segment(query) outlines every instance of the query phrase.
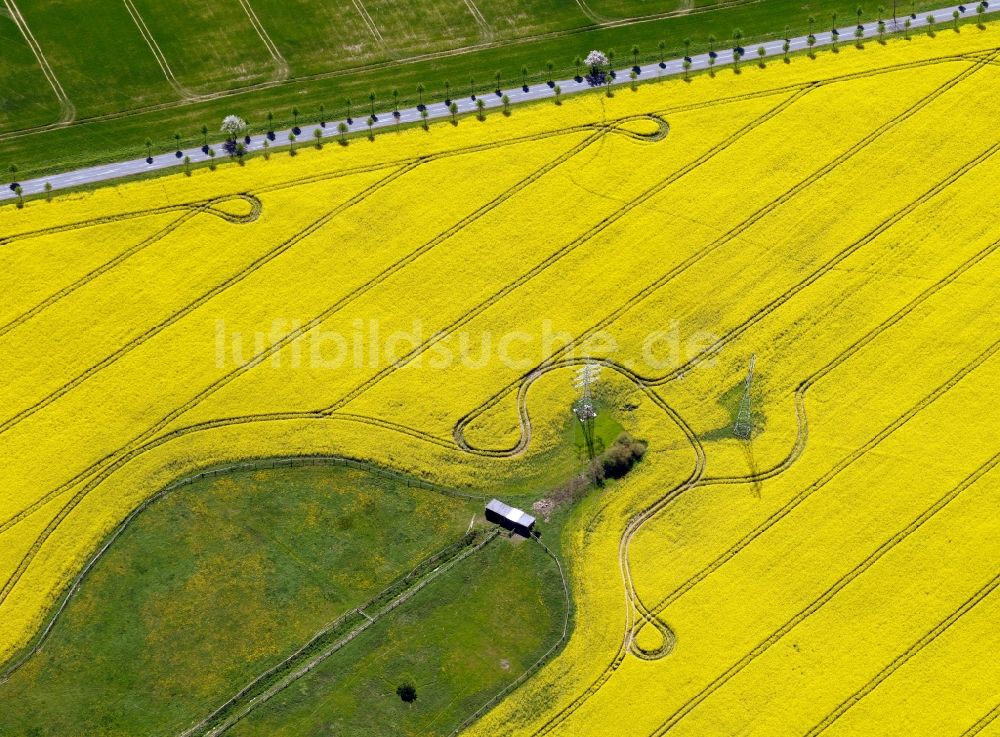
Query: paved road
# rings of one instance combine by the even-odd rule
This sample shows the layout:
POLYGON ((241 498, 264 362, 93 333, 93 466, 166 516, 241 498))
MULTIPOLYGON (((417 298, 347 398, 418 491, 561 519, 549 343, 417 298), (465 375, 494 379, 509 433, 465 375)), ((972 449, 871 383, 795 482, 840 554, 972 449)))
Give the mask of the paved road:
MULTIPOLYGON (((194 163, 210 158, 199 148, 183 150, 180 159, 174 153, 157 155, 151 163, 141 159, 102 165, 20 182, 25 195, 43 192, 46 181, 56 190, 111 180, 144 172, 180 167, 184 156, 189 156, 194 163)), ((672 59, 663 64, 653 63, 640 66, 639 78, 643 79, 682 75, 684 59, 672 59)), ((918 14, 911 22, 913 30, 927 26, 927 16, 933 15, 942 33, 950 27, 953 12, 964 7, 956 5, 918 14)), ((539 83, 526 90, 519 88, 505 90, 512 103, 551 98, 555 94, 547 84, 539 83)), ((556 82, 564 95, 589 89, 587 83, 568 79, 556 82)), ((427 104, 428 119, 444 119, 451 115, 443 102, 427 104)), ((422 119, 418 110, 411 108, 400 111, 399 123, 418 123, 422 119)), ((397 121, 391 112, 382 112, 373 128, 377 130, 394 126, 397 121)), ((855 25, 838 28, 840 44, 854 44, 855 25)), ((708 54, 701 54, 690 58, 692 72, 710 67, 708 54)), ((767 57, 782 56, 784 42, 780 40, 764 44, 767 57)), ((454 100, 461 114, 476 110, 476 101, 469 97, 454 100)), ((732 63, 733 50, 725 49, 717 53, 715 67, 720 68, 732 63)), ((833 38, 832 31, 815 33, 816 48, 831 45, 833 38)), ((808 49, 807 36, 789 39, 791 52, 808 49)), ((298 138, 301 145, 312 145, 314 125, 307 125, 298 138)), ((501 106, 500 96, 494 93, 481 94, 489 110, 501 106)), ((758 61, 757 45, 745 47, 744 63, 754 64, 758 61)), ((367 131, 367 114, 363 114, 350 125, 351 131, 367 131)), ((878 35, 877 23, 871 22, 863 26, 864 38, 870 39, 878 35)), ((290 129, 277 132, 272 146, 287 145, 290 129)), ((629 70, 627 66, 619 70, 614 85, 629 84, 629 70)), ((251 151, 261 151, 265 136, 253 136, 247 148, 251 151)), ((323 136, 334 139, 340 119, 327 123, 323 136)), ((0 201, 14 198, 15 194, 6 185, 0 188, 0 201)), ((986 13, 1000 12, 1000 0, 990 0, 986 13)), ((965 6, 964 16, 975 16, 976 2, 965 6)), ((226 159, 219 142, 213 144, 220 161, 226 159)), ((904 16, 899 18, 898 31, 903 31, 904 16)), ((887 23, 887 32, 894 30, 890 19, 887 23)))

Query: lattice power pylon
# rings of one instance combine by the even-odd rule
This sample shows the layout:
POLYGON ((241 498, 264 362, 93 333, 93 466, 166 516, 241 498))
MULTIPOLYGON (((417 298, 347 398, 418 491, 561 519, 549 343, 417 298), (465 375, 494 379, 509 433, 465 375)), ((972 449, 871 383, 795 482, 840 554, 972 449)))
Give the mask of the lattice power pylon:
POLYGON ((735 436, 746 440, 751 437, 753 429, 753 421, 751 401, 751 393, 752 383, 755 365, 755 354, 751 356, 743 394, 733 428, 733 432, 735 436))
POLYGON ((575 402, 573 409, 574 414, 581 423, 589 457, 592 462, 595 458, 594 435, 594 420, 597 415, 593 397, 593 386, 596 382, 600 373, 601 365, 594 363, 585 363, 577 372, 574 378, 574 386, 581 391, 581 398, 575 402))
POLYGON ((574 386, 581 390, 581 397, 574 405, 574 413, 581 422, 593 421, 597 414, 594 405, 592 389, 598 378, 602 366, 594 363, 586 363, 577 372, 574 379, 574 386))

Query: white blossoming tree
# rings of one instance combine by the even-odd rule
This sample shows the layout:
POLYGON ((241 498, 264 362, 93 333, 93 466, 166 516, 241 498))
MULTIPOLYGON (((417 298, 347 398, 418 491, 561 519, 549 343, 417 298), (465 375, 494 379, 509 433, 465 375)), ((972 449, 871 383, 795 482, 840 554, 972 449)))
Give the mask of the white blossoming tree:
POLYGON ((224 118, 221 127, 221 131, 228 137, 224 147, 231 156, 236 152, 239 137, 247 130, 247 124, 243 119, 235 115, 229 115, 224 118))
POLYGON ((235 142, 238 137, 243 134, 247 127, 246 122, 241 118, 235 115, 228 115, 223 120, 221 128, 221 132, 226 134, 228 140, 235 142))
POLYGON ((586 79, 591 86, 598 86, 603 84, 606 78, 606 71, 609 65, 609 57, 601 51, 593 50, 586 56, 585 63, 589 70, 586 79))
POLYGON ((608 58, 604 53, 597 50, 592 50, 585 59, 585 63, 592 68, 596 67, 602 69, 608 65, 608 58))

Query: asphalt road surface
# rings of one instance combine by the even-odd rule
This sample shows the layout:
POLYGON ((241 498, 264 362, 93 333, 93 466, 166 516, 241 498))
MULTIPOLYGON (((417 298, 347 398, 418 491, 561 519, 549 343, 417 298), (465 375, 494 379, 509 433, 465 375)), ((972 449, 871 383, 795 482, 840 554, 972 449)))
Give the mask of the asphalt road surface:
MULTIPOLYGON (((185 156, 190 157, 192 164, 210 159, 200 148, 182 150, 179 157, 175 153, 159 154, 150 162, 143 158, 80 169, 46 177, 19 182, 25 195, 42 193, 47 182, 56 190, 107 181, 145 172, 181 167, 185 156)), ((958 10, 963 16, 975 16, 978 2, 963 6, 952 6, 918 14, 916 18, 910 18, 911 31, 927 26, 927 16, 933 16, 941 32, 949 31, 954 11, 958 10)), ((684 59, 678 58, 639 66, 639 80, 684 74, 684 59)), ((552 98, 555 92, 547 83, 539 83, 529 87, 504 90, 512 103, 552 98)), ((586 81, 566 80, 556 81, 563 95, 591 89, 586 81)), ((429 120, 446 119, 451 114, 443 101, 426 105, 429 120)), ((784 52, 784 41, 778 40, 764 44, 765 58, 781 57, 784 52)), ((398 121, 392 112, 380 112, 374 130, 394 127, 398 121)), ((704 70, 711 67, 708 53, 690 57, 690 71, 704 70)), ((716 53, 714 67, 722 68, 733 63, 733 49, 723 49, 716 53)), ((399 124, 421 122, 420 111, 414 108, 399 111, 399 124)), ((838 28, 840 44, 854 44, 857 25, 838 28)), ((454 100, 461 114, 476 111, 476 101, 472 96, 454 100)), ((491 92, 480 95, 489 110, 502 106, 500 93, 491 92)), ((815 33, 815 48, 829 46, 833 41, 833 30, 815 33)), ((790 52, 809 49, 808 36, 800 36, 788 40, 790 52)), ((631 66, 618 68, 613 85, 630 84, 631 66)), ((757 45, 744 48, 743 63, 754 64, 760 60, 757 45)), ((275 131, 272 147, 288 146, 291 130, 275 131)), ((314 125, 304 127, 297 139, 300 145, 312 146, 314 125)), ((332 120, 322 129, 324 138, 335 139, 340 120, 332 120)), ((262 151, 265 135, 253 136, 246 146, 248 151, 262 151)), ((367 113, 348 125, 352 132, 367 131, 367 113)), ((862 26, 865 40, 878 36, 878 23, 872 22, 862 26)), ((901 16, 895 29, 891 19, 886 21, 886 33, 903 32, 903 23, 910 16, 901 16)), ((8 184, 0 188, 0 200, 13 199, 16 195, 8 184)), ((219 161, 227 159, 220 142, 212 143, 219 161)), ((986 9, 987 14, 1000 11, 1000 1, 992 0, 986 9)))

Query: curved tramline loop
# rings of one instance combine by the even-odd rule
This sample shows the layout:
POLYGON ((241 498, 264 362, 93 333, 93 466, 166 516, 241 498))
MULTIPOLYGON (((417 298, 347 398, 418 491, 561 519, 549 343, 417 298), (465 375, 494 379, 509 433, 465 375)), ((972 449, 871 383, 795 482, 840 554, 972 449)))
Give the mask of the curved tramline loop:
POLYGON ((667 176, 578 236, 549 255, 526 272, 458 317, 391 365, 384 368, 333 403, 318 411, 324 414, 333 414, 470 321, 539 275, 545 272, 565 257, 626 216, 646 202, 731 146, 752 130, 780 113, 809 92, 812 86, 806 86, 798 92, 786 98, 758 118, 742 127, 693 161, 667 176))
MULTIPOLYGON (((804 395, 808 388, 838 365, 835 359, 810 380, 800 385, 796 394, 796 410, 799 428, 794 446, 788 457, 774 468, 753 477, 736 477, 714 480, 705 478, 694 485, 714 483, 736 483, 773 477, 790 467, 804 449, 808 433, 804 405, 804 395)), ((488 452, 492 455, 513 455, 523 451, 524 440, 530 437, 530 423, 524 401, 531 383, 550 370, 578 365, 593 359, 567 359, 535 370, 518 386, 518 409, 522 428, 527 428, 514 448, 488 452)), ((794 287, 768 307, 762 308, 711 348, 716 351, 796 294, 813 283, 823 274, 828 272, 848 254, 842 253, 794 287)), ((962 167, 926 193, 890 219, 894 223, 924 202, 943 191, 970 170, 996 153, 1000 148, 998 143, 962 167)), ((577 699, 534 733, 540 735, 550 731, 603 685, 620 662, 620 657, 616 657, 585 695, 577 699)), ((941 287, 935 285, 898 313, 884 322, 880 327, 846 350, 845 360, 887 328, 896 323, 941 287)), ((620 367, 620 372, 628 375, 637 386, 651 387, 667 383, 713 354, 706 350, 681 367, 660 378, 643 377, 620 367)), ((670 629, 659 620, 658 615, 671 601, 662 602, 647 610, 634 592, 629 594, 645 620, 665 634, 670 629)), ((962 273, 994 252, 999 244, 994 243, 957 270, 942 280, 941 285, 954 281, 962 273)), ((464 427, 481 412, 477 412, 474 416, 468 415, 455 427, 456 442, 468 448, 463 436, 464 427)), ((874 231, 858 242, 851 252, 872 241, 877 233, 874 231)), ((634 633, 630 631, 625 644, 641 657, 641 652, 631 647, 634 633)), ((664 648, 653 655, 662 655, 669 651, 669 642, 665 641, 664 648)), ((887 229, 884 224, 875 229, 879 234, 887 229)), ((627 558, 621 565, 627 570, 627 558)), ((626 578, 627 587, 631 578, 626 578)))
MULTIPOLYGON (((648 622, 661 631, 670 631, 668 626, 657 618, 662 607, 646 608, 635 592, 628 563, 628 544, 641 525, 670 503, 683 492, 695 487, 715 482, 700 476, 688 480, 673 489, 640 514, 639 524, 634 524, 637 518, 633 518, 626 529, 619 547, 619 562, 626 587, 626 599, 639 613, 638 627, 632 621, 631 616, 626 617, 626 634, 615 656, 585 692, 561 709, 532 734, 541 735, 554 729, 600 690, 610 679, 628 652, 642 656, 641 651, 637 652, 633 640, 639 627, 648 622)), ((959 383, 962 379, 996 354, 1000 348, 1000 341, 997 341, 972 362, 964 367, 936 390, 924 398, 877 436, 860 452, 859 457, 904 425, 959 383)), ((649 395, 658 396, 649 384, 633 374, 632 380, 649 395)), ((567 361, 567 365, 582 365, 584 358, 577 361, 567 361)), ((781 632, 763 648, 768 647, 785 633, 781 632)), ((629 372, 617 367, 621 374, 628 376, 629 372)), ((669 651, 669 640, 661 650, 669 651)), ((746 476, 743 481, 752 481, 754 476, 746 476)), ((643 659, 655 659, 650 653, 643 659)), ((598 361, 606 366, 612 362, 598 361)), ((736 483, 735 479, 726 481, 736 483)))
MULTIPOLYGON (((839 463, 828 473, 801 492, 717 560, 704 569, 700 581, 708 576, 758 537, 783 519, 806 498, 823 487, 844 470, 865 456, 889 437, 905 426, 922 411, 933 404, 970 374, 998 353, 1000 344, 998 340, 952 376, 839 463)), ((842 588, 877 561, 879 557, 899 541, 890 541, 884 550, 877 551, 870 560, 862 562, 856 570, 847 574, 818 598, 760 643, 744 657, 721 674, 673 713, 651 734, 657 737, 667 733, 689 713, 801 622, 822 608, 842 588)), ((995 459, 979 469, 983 475, 996 465, 995 459)), ((970 485, 979 477, 974 473, 970 485)))
MULTIPOLYGON (((0 423, 0 435, 61 397, 183 318, 208 301, 238 284, 246 278, 345 211, 367 199, 373 193, 422 164, 449 156, 465 154, 467 150, 460 149, 408 160, 384 178, 327 213, 305 229, 275 247, 253 262, 183 307, 166 319, 137 337, 37 402, 0 423)), ((616 134, 644 142, 656 142, 666 137, 669 128, 665 120, 654 114, 629 116, 607 123, 582 125, 554 133, 542 134, 546 137, 573 132, 590 132, 590 136, 551 163, 538 170, 431 242, 395 264, 379 277, 385 278, 451 236, 495 207, 607 134, 616 134), (648 120, 657 124, 657 130, 648 134, 631 131, 624 125, 639 120, 648 120)), ((23 322, 45 308, 40 306, 18 323, 23 322)), ((476 151, 496 147, 496 144, 473 147, 476 151)), ((353 299, 365 292, 360 291, 353 294, 353 299)), ((515 140, 530 140, 530 136, 515 140)), ((6 528, 0 523, 0 533, 6 528)), ((0 337, 6 332, 0 328, 0 337)), ((369 283, 364 291, 375 284, 369 283)))
MULTIPOLYGON (((963 72, 956 78, 935 90, 852 146, 846 151, 775 198, 711 243, 701 248, 685 260, 632 296, 615 310, 526 374, 529 375, 559 360, 593 335, 613 324, 629 311, 652 296, 705 257, 737 238, 766 216, 786 204, 801 192, 819 181, 868 147, 877 139, 920 111, 942 94, 982 67, 977 64, 963 72)), ((501 389, 486 401, 460 420, 455 429, 455 440, 463 449, 469 447, 464 438, 464 428, 482 414, 494 406, 523 383, 525 377, 521 377, 501 389)), ((706 351, 664 377, 648 378, 653 383, 668 383, 711 355, 706 351)), ((716 351, 725 343, 721 342, 713 346, 716 351)), ((850 254, 842 252, 843 259, 850 254)))
MULTIPOLYGON (((211 388, 194 400, 166 417, 149 430, 138 437, 122 449, 107 456, 62 485, 44 496, 29 507, 0 524, 0 533, 20 521, 58 495, 84 480, 97 470, 106 466, 122 453, 151 437, 161 430, 178 416, 199 402, 213 390, 211 388)), ((39 539, 0 592, 0 603, 4 600, 9 592, 50 532, 46 531, 39 539)), ((748 127, 752 128, 775 114, 813 87, 808 84, 797 88, 797 92, 748 127)), ((207 427, 221 424, 253 421, 250 417, 220 421, 204 425, 207 427)), ((262 355, 254 365, 263 361, 266 356, 262 355)), ((309 416, 304 413, 297 413, 294 417, 309 416)), ((276 419, 276 416, 268 416, 261 419, 276 419)), ((850 78, 857 78, 858 74, 851 74, 850 78)), ((226 383, 233 377, 227 377, 226 383)))
MULTIPOLYGON (((152 440, 139 447, 135 446, 157 433, 189 407, 187 406, 179 411, 168 416, 162 423, 138 437, 129 445, 109 455, 58 489, 46 495, 45 501, 87 479, 95 472, 99 472, 97 478, 91 478, 84 488, 75 495, 48 527, 22 561, 14 575, 7 581, 0 596, 1 603, 6 597, 44 542, 87 491, 94 488, 110 475, 139 455, 170 440, 190 432, 196 432, 238 422, 259 422, 309 418, 330 421, 341 419, 338 415, 330 415, 336 410, 327 408, 317 413, 280 413, 214 421, 176 431, 152 440)), ((641 377, 637 377, 644 385, 640 387, 647 392, 654 404, 675 418, 678 424, 685 432, 695 449, 696 457, 695 467, 690 477, 671 493, 675 494, 698 483, 702 474, 704 465, 703 460, 704 454, 692 432, 683 422, 641 377)), ((626 595, 628 611, 625 641, 620 651, 624 650, 630 641, 632 608, 642 608, 641 602, 634 595, 634 588, 628 585, 627 555, 623 567, 623 576, 626 580, 626 595)), ((3 524, 0 530, 7 529, 39 506, 45 502, 40 502, 3 524)), ((766 114, 763 119, 768 119, 789 104, 792 100, 785 100, 779 107, 766 114)), ((814 87, 814 85, 804 85, 791 99, 796 99, 814 87)), ((493 451, 478 451, 470 447, 464 449, 470 452, 485 455, 499 455, 493 451)), ((364 421, 357 417, 343 416, 344 421, 364 421)), ((623 367, 615 367, 620 373, 629 374, 628 370, 623 367)), ((532 376, 536 379, 542 372, 535 372, 532 376)), ((627 542, 623 535, 623 545, 627 548, 627 542)), ((664 377, 661 383, 668 381, 670 377, 664 377)), ((634 529, 638 529, 642 522, 640 520, 634 529)), ((401 425, 392 428, 401 431, 401 425)), ((548 366, 541 371, 552 370, 548 366)), ((527 419, 526 408, 523 417, 527 419)), ((754 124, 758 124, 763 121, 759 120, 754 124)), ((530 422, 526 425, 530 430, 530 422)), ((667 501, 661 499, 658 503, 667 501)), ((648 612, 643 617, 648 618, 648 612)))
MULTIPOLYGON (((533 172, 489 203, 481 207, 428 242, 392 264, 370 280, 343 297, 320 316, 298 330, 286 335, 284 339, 225 376, 184 405, 177 409, 130 443, 116 452, 121 452, 153 435, 179 416, 243 373, 260 364, 273 353, 319 324, 322 318, 336 312, 453 235, 466 227, 501 202, 509 198, 583 150, 606 134, 617 129, 617 123, 593 125, 574 126, 571 132, 591 132, 586 139, 533 172)), ((54 497, 85 478, 116 454, 112 453, 17 514, 0 523, 0 534, 54 497)), ((397 177, 412 170, 420 164, 445 156, 457 155, 462 152, 457 150, 438 155, 406 160, 382 180, 372 185, 348 203, 355 204, 397 177)), ((277 247, 287 249, 293 241, 301 240, 305 231, 301 231, 292 238, 277 247)), ((318 220, 306 229, 309 233, 317 227, 318 220)), ((208 300, 204 294, 198 299, 203 302, 208 300)), ((475 150, 482 150, 485 146, 475 146, 475 150)), ((330 218, 329 212, 319 220, 330 218)), ((175 312, 174 322, 180 319, 175 312)), ((522 137, 516 141, 528 140, 522 137)))
MULTIPOLYGON (((593 132, 586 139, 527 177, 489 204, 480 208, 407 256, 393 264, 373 279, 344 297, 319 316, 222 378, 184 405, 174 410, 128 444, 105 457, 0 524, 0 533, 6 531, 55 498, 109 465, 112 471, 135 455, 134 449, 138 446, 144 451, 151 446, 142 444, 162 430, 174 420, 201 402, 205 398, 247 371, 263 362, 272 354, 321 323, 324 318, 337 311, 455 233, 463 229, 494 207, 601 138, 606 134, 617 132, 620 126, 615 122, 579 127, 593 132)), ((67 503, 38 539, 0 590, 0 605, 4 601, 44 542, 71 510, 95 484, 88 484, 67 503)), ((278 413, 271 415, 263 415, 223 420, 204 424, 195 428, 200 429, 260 420, 299 419, 311 416, 315 413, 278 413)), ((368 189, 378 187, 435 157, 427 157, 395 171, 368 189)), ((66 385, 59 392, 60 397, 74 387, 66 385)), ((0 429, 0 433, 12 425, 9 419, 0 429)), ((655 133, 641 138, 659 140, 655 133)), ((628 116, 628 122, 646 116, 628 116)), ((154 329, 158 332, 167 326, 162 323, 154 329)), ((209 298, 203 295, 198 301, 201 305, 209 298)), ((93 373, 73 381, 78 384, 93 373)), ((318 226, 315 222, 307 231, 311 232, 318 226)), ((304 238, 304 231, 297 234, 296 239, 304 238)), ((141 340, 149 340, 151 330, 141 340)), ((23 412, 15 421, 19 421, 26 416, 23 412)), ((180 317, 169 318, 171 324, 180 317)), ((98 482, 107 476, 101 473, 98 482)), ((124 354, 120 350, 115 356, 119 357, 124 354)), ((629 137, 635 137, 634 132, 628 132, 629 137)), ((290 242, 280 247, 290 247, 290 242)))
POLYGON ((107 224, 174 212, 188 213, 197 212, 208 212, 228 222, 240 224, 258 219, 262 206, 260 200, 252 194, 238 193, 173 205, 122 212, 61 225, 16 233, 0 237, 0 247, 8 246, 16 241, 107 224), (249 211, 244 215, 237 215, 217 207, 218 205, 238 200, 246 202, 249 206, 249 211))
POLYGON ((71 284, 64 287, 0 326, 0 338, 100 276, 117 267, 133 256, 153 245, 180 228, 199 214, 209 214, 234 224, 246 224, 256 221, 261 210, 261 202, 248 194, 233 197, 219 198, 191 208, 166 226, 92 270, 71 284), (251 212, 244 216, 236 216, 214 207, 221 201, 234 199, 244 200, 251 204, 251 212))
MULTIPOLYGON (((123 111, 77 118, 71 102, 60 98, 60 103, 67 107, 60 120, 53 123, 9 130, 0 134, 0 142, 63 128, 71 125, 102 122, 184 107, 198 103, 239 96, 248 93, 266 90, 293 83, 312 82, 351 76, 363 73, 397 68, 402 64, 411 64, 450 58, 492 48, 529 44, 540 41, 584 34, 595 30, 592 26, 554 31, 502 41, 487 41, 447 50, 359 65, 333 71, 294 76, 286 79, 274 79, 245 86, 203 94, 190 93, 181 100, 138 107, 123 111)), ((724 0, 709 6, 669 11, 630 18, 597 22, 598 27, 615 28, 672 17, 713 12, 726 8, 748 5, 747 0, 724 0)), ((372 24, 373 36, 380 45, 385 45, 378 31, 372 24)), ((749 0, 753 4, 762 0, 749 0)), ((55 94, 60 95, 61 87, 55 94)), ((14 0, 3 0, 8 3, 14 0)))

